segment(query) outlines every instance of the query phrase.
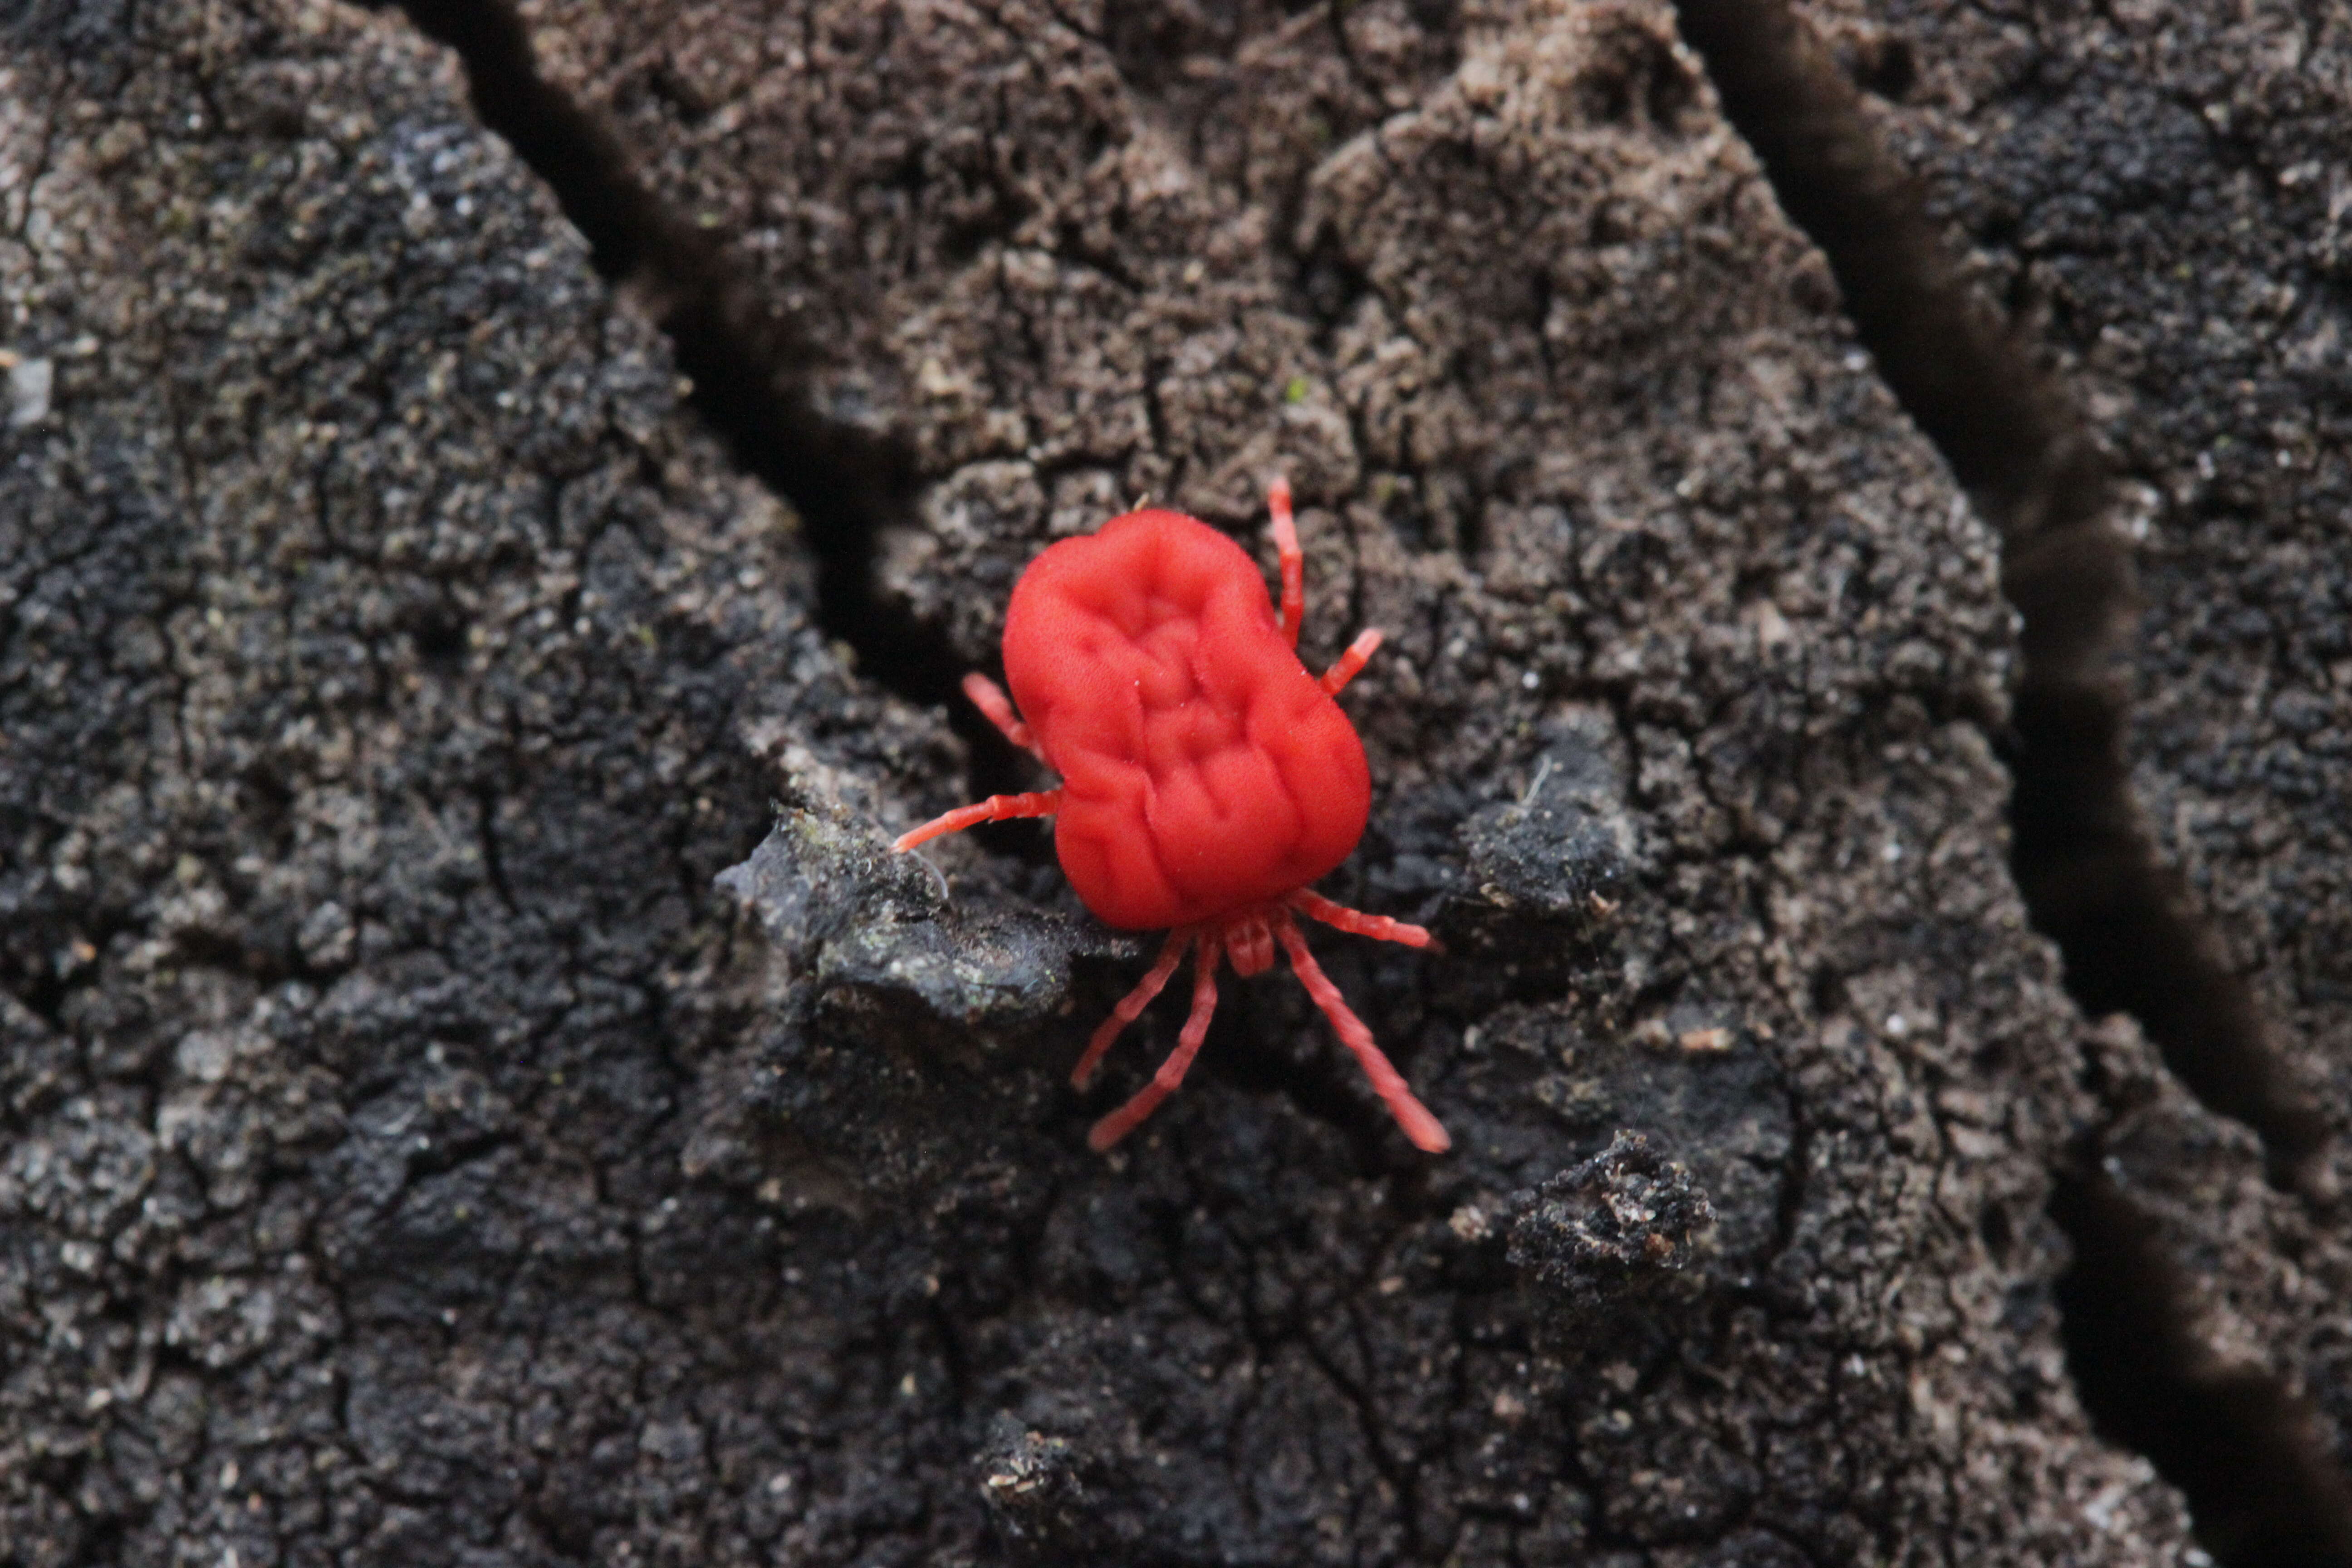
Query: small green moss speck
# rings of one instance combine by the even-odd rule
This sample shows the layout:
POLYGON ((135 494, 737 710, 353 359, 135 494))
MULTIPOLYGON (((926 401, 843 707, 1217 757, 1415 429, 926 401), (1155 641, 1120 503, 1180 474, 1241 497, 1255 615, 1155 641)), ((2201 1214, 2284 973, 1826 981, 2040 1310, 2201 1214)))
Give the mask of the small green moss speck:
POLYGON ((1283 395, 1284 400, 1287 405, 1296 405, 1304 402, 1311 390, 1311 382, 1305 375, 1295 375, 1285 386, 1283 395))

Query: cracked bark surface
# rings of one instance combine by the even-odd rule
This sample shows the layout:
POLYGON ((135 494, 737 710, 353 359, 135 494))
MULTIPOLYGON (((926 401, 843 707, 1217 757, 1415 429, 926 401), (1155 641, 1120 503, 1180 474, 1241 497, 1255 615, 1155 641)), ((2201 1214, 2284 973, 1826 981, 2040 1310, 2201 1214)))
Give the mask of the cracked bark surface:
MULTIPOLYGON (((2060 1356, 2053 1177, 2137 1073, 2152 1173, 2188 1103, 2127 1029, 2086 1027, 2010 879, 2000 736, 2017 650, 1994 538, 1887 391, 1663 5, 1627 0, 1313 10, 534 2, 522 14, 544 83, 611 131, 650 204, 709 240, 749 341, 814 421, 901 447, 908 471, 879 538, 825 538, 741 469, 677 372, 660 258, 616 284, 406 16, 282 0, 16 14, 0 61, 0 297, 10 351, 51 368, 41 415, 0 433, 0 1558, 30 1563, 1774 1563, 2190 1561, 2185 1510, 2147 1463, 2092 1432, 2060 1356), (1089 923, 1028 826, 943 842, 932 874, 886 838, 1021 765, 872 676, 904 626, 985 668, 1009 584, 1035 549, 1151 493, 1257 547, 1261 485, 1283 466, 1301 496, 1311 664, 1370 622, 1391 640, 1346 697, 1374 762, 1373 828, 1326 891, 1441 931, 1442 958, 1317 938, 1332 974, 1457 1140, 1446 1160, 1414 1156, 1294 988, 1235 984, 1187 1088, 1108 1161, 1061 1075, 1147 950, 1089 923), (865 549, 888 619, 820 628, 816 563, 865 549), (1572 1275, 1594 1258, 1670 1259, 1635 1289, 1572 1275)), ((1164 1004, 1111 1059, 1100 1100, 1126 1092, 1175 1034, 1164 1004)), ((2258 1245, 2212 1262, 2233 1283, 2268 1266, 2258 1245)))
MULTIPOLYGON (((1811 0, 1809 20, 1871 91, 1860 100, 1880 138, 1921 177, 1929 206, 1969 270, 2023 322, 2070 385, 2115 474, 2106 509, 2135 542, 2140 616, 2122 665, 2126 718, 2114 738, 2160 893, 2199 939, 2194 959, 2222 982, 2201 1005, 2086 942, 2084 1001, 2137 1013, 2165 1064, 2134 1045, 2095 1078, 2105 1107, 2089 1152, 2106 1157, 2114 1194, 2174 1267, 2192 1385, 2258 1378, 2295 1406, 2271 1417, 2309 1500, 2300 1537, 2263 1538, 2256 1561, 2352 1561, 2352 1359, 2343 1307, 2352 1288, 2352 1213, 2345 1205, 2347 1107, 2352 1100, 2352 992, 2345 984, 2347 738, 2352 706, 2347 601, 2352 562, 2340 524, 2352 482, 2341 346, 2347 330, 2347 17, 2335 8, 2289 5, 1935 6, 1811 0)), ((2054 895, 2095 910, 2104 900, 2095 867, 2054 895)), ((2121 1389, 2118 1425, 2161 1422, 2121 1389)))

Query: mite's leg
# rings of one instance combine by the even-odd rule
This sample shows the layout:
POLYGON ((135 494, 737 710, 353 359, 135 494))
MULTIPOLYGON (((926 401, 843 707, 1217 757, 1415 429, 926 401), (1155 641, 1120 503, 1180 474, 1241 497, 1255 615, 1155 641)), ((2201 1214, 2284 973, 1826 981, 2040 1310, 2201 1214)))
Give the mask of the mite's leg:
POLYGON ((1196 975, 1191 1012, 1175 1047, 1155 1074, 1153 1079, 1124 1104, 1097 1121, 1087 1136, 1088 1146, 1097 1152, 1107 1151, 1153 1112, 1160 1103, 1179 1086, 1202 1045, 1216 1006, 1215 973, 1222 948, 1216 942, 1202 939, 1197 945, 1196 975))
POLYGON ((1054 816, 1060 808, 1062 793, 1059 789, 1046 792, 992 796, 988 800, 953 810, 898 837, 892 847, 902 853, 937 837, 962 830, 983 822, 1054 816))
POLYGON ((1277 934, 1289 954, 1296 973, 1315 1002, 1329 1019, 1342 1043, 1354 1053, 1377 1094, 1382 1099, 1408 1139, 1417 1147, 1433 1154, 1448 1149, 1451 1139, 1431 1112, 1417 1100, 1404 1081, 1377 1046, 1370 1030, 1349 1008, 1315 961, 1295 922, 1286 918, 1277 925, 1277 934))
POLYGON ((1277 477, 1269 487, 1268 502, 1279 566, 1281 591, 1278 627, 1295 649, 1298 641, 1303 614, 1303 557, 1293 516, 1291 492, 1286 478, 1277 477))
POLYGON ((963 677, 961 688, 968 699, 1013 744, 1029 752, 1042 763, 1045 758, 1029 726, 1018 718, 1006 693, 984 675, 974 672, 963 677))
POLYGON ((1126 1026, 1132 1023, 1162 990, 1193 939, 1192 928, 1185 927, 1171 931, 1153 967, 1097 1027, 1070 1076, 1073 1087, 1084 1091, 1105 1053, 1126 1026))
POLYGON ((1320 686, 1328 694, 1337 694, 1361 670, 1383 640, 1383 635, 1378 628, 1368 628, 1361 632, 1349 647, 1320 679, 1320 686))
POLYGON ((1292 893, 1287 901, 1301 912, 1342 931, 1375 939, 1390 941, 1414 947, 1443 949, 1427 929, 1383 916, 1374 915, 1345 907, 1303 888, 1292 893))

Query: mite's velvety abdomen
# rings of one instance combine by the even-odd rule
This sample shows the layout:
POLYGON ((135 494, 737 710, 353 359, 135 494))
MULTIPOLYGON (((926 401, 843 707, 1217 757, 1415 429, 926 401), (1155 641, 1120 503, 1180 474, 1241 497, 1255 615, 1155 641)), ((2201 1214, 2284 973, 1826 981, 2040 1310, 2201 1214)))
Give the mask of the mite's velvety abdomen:
POLYGON ((1004 666, 1016 701, 1065 784, 1055 838, 1062 865, 1087 906, 1108 923, 1130 930, 1185 925, 1281 897, 1323 875, 1347 857, 1361 836, 1369 807, 1369 768, 1353 727, 1297 659, 1279 629, 1262 577, 1245 552, 1214 530, 1172 511, 1142 511, 1115 520, 1095 535, 1053 545, 1020 581, 1008 612, 1004 666))

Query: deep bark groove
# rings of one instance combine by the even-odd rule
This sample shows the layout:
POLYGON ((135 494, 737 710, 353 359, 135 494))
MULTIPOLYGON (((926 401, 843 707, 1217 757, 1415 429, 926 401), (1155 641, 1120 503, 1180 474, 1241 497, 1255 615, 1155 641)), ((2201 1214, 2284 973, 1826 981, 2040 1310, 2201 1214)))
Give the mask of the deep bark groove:
POLYGON ((2290 1186, 2323 1138, 2323 1119, 2289 1085, 2249 990, 2222 963, 2140 826, 2120 745, 2126 701, 2111 671, 2135 608, 2129 546, 2107 519, 2110 498, 2101 454, 2062 388, 1976 288, 1927 215, 1912 177, 1872 136, 1852 84, 1811 32, 1777 0, 1681 0, 1684 34, 1706 60, 1729 118, 1758 153, 1783 207, 1824 251, 1860 335, 1887 384, 2004 540, 2003 588, 2022 618, 2023 668, 2016 689, 2008 760, 2014 781, 2012 866, 2036 923, 2063 951, 2070 987, 2087 1013, 2130 1013, 2200 1101, 2261 1134, 2274 1178, 2290 1186))
POLYGON ((912 485, 907 457, 888 437, 832 416, 813 404, 804 383, 815 352, 758 301, 719 247, 646 188, 609 130, 540 74, 522 20, 509 5, 460 0, 403 0, 400 7, 422 32, 459 55, 476 111, 542 180, 590 245, 596 268, 646 308, 692 386, 688 402, 746 470, 798 511, 819 570, 819 620, 828 634, 855 649, 862 672, 911 701, 948 701, 961 672, 940 637, 876 594, 871 568, 880 526, 906 508, 912 485))
POLYGON ((2189 1289, 2148 1219, 2087 1157, 2082 1173, 2061 1179, 2051 1210, 2074 1243, 2075 1263, 2059 1289, 2068 1360, 2084 1400, 2114 1437, 2144 1453, 2187 1493, 2203 1541, 2221 1563, 2276 1568, 2337 1568, 2352 1560, 2352 1490, 2329 1461, 2308 1409, 2263 1369, 2222 1362, 2193 1334, 2181 1307, 2189 1289))
MULTIPOLYGON (((1729 120, 1756 152, 1785 211, 1822 248, 1880 374, 2004 542, 2003 590, 2022 618, 2022 662, 2004 755, 2013 779, 2011 866, 2033 921, 2061 950, 2069 990, 2088 1015, 2130 1014, 2181 1082, 2209 1108, 2254 1129, 2274 1184, 2300 1190, 2326 1137, 2324 1118, 2291 1082, 2250 988, 2231 970, 2142 827, 2123 752, 2128 701, 2115 671, 2136 607, 2130 547, 2109 520, 2110 487, 2097 443, 2058 380, 1965 274, 1958 257, 1929 216, 1916 180, 1873 132, 1853 84, 1810 28, 1780 0, 1676 0, 1683 36, 1704 58, 1729 120)), ((2217 1378, 2188 1339, 2191 1306, 2130 1201, 2096 1179, 2072 1176, 2053 1205, 2080 1258, 2065 1287, 2068 1356, 2086 1406, 2114 1436, 2146 1453, 2188 1496, 2225 1563, 2352 1562, 2352 1497, 2315 1446, 2308 1413, 2274 1376, 2242 1365, 2217 1378), (2263 1488, 2245 1487, 2247 1454, 2263 1454, 2263 1488)))

